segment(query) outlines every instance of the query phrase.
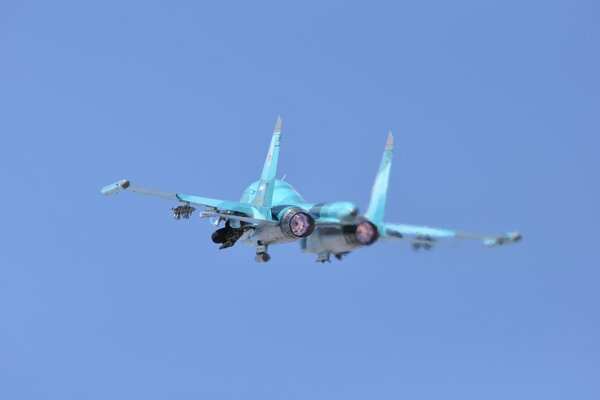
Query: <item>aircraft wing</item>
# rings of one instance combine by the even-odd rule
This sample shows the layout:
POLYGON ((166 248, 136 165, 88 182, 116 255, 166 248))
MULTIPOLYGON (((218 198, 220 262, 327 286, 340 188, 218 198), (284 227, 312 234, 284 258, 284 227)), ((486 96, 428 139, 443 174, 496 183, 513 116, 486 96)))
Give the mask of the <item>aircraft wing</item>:
POLYGON ((124 179, 102 188, 101 193, 105 195, 113 195, 125 190, 144 195, 176 201, 181 204, 198 206, 207 208, 207 210, 200 215, 203 216, 213 216, 242 221, 259 225, 266 224, 271 224, 275 223, 258 208, 250 204, 238 202, 203 197, 163 191, 156 189, 148 188, 131 184, 129 180, 124 179))
POLYGON ((407 238, 417 247, 421 246, 430 247, 439 239, 448 238, 469 239, 478 240, 488 247, 492 247, 519 242, 522 238, 521 234, 517 232, 511 232, 503 234, 488 234, 463 232, 449 229, 431 228, 432 227, 389 223, 384 223, 382 234, 383 238, 398 239, 407 238))

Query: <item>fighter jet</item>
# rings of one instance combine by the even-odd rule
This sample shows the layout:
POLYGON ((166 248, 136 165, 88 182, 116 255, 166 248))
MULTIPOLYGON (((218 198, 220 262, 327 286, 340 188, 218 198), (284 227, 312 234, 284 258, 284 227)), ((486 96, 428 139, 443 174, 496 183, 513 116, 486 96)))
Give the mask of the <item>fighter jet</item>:
POLYGON ((231 201, 158 190, 135 185, 125 178, 101 189, 103 195, 111 195, 124 191, 162 198, 178 203, 171 210, 176 220, 189 219, 197 207, 202 209, 198 216, 212 219, 213 226, 225 225, 212 233, 212 241, 220 245, 220 249, 229 248, 239 242, 255 248, 255 262, 268 262, 271 258, 268 252, 269 245, 298 242, 302 251, 316 255, 316 262, 329 262, 332 255, 339 259, 353 251, 370 246, 381 240, 406 241, 416 250, 433 248, 443 238, 475 239, 490 247, 516 243, 523 237, 517 232, 493 235, 461 232, 454 230, 385 222, 384 217, 394 142, 392 132, 388 134, 383 154, 372 190, 369 204, 366 213, 361 214, 356 203, 346 201, 314 203, 308 202, 286 181, 276 179, 282 124, 278 117, 260 178, 245 189, 239 201, 231 201))

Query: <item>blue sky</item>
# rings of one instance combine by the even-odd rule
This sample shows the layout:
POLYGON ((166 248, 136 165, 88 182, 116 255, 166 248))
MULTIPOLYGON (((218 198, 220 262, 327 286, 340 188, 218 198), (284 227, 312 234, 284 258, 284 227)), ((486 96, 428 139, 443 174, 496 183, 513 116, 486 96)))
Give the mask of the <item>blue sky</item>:
POLYGON ((600 303, 597 247, 600 104, 599 5, 594 1, 330 2, 51 2, 1 1, 0 6, 0 165, 2 220, 0 255, 0 399, 254 398, 259 399, 439 399, 597 399, 600 394, 600 303), (272 248, 272 263, 254 264, 253 248, 238 246, 222 252, 210 241, 211 228, 207 221, 172 221, 169 203, 126 194, 104 199, 99 188, 126 176, 136 183, 192 194, 237 200, 245 186, 259 176, 275 120, 279 113, 284 119, 279 171, 310 201, 351 200, 365 208, 388 129, 397 135, 387 214, 389 221, 482 231, 522 230, 526 239, 518 246, 491 250, 472 243, 441 247, 430 253, 414 253, 403 243, 386 243, 356 252, 341 263, 319 265, 293 245, 272 248))

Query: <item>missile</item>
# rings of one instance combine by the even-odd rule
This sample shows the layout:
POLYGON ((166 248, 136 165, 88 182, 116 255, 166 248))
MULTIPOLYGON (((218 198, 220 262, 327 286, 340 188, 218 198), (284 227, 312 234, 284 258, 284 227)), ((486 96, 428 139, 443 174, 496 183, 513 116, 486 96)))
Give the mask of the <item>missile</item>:
POLYGON ((104 187, 101 189, 101 193, 106 196, 115 194, 121 191, 126 189, 130 186, 130 182, 126 179, 123 179, 119 181, 104 187))

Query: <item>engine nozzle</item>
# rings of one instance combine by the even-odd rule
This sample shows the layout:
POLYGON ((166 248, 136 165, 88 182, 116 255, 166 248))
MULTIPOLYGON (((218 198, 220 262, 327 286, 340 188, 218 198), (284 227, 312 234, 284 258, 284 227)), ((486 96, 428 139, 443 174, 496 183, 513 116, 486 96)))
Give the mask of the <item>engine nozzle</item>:
POLYGON ((376 242, 379 236, 377 227, 373 223, 366 220, 361 222, 356 226, 355 237, 356 239, 361 245, 368 246, 376 242))
POLYGON ((282 232, 288 237, 292 239, 296 239, 309 236, 315 230, 315 221, 311 215, 299 207, 291 207, 282 211, 279 218, 282 232))

